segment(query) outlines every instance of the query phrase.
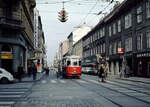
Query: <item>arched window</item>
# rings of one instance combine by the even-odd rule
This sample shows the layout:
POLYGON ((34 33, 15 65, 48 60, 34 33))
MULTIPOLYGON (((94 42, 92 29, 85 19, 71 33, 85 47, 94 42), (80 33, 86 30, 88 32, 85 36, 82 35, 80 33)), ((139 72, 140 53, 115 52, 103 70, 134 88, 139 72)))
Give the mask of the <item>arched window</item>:
POLYGON ((12 49, 9 45, 5 44, 7 45, 2 45, 2 52, 12 52, 12 49))

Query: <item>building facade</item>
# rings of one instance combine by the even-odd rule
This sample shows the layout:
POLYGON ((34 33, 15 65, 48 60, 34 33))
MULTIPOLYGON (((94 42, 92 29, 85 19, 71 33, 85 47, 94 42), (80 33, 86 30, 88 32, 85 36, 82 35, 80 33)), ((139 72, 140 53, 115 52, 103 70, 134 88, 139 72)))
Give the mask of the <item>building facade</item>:
POLYGON ((83 38, 83 56, 84 58, 91 57, 97 54, 99 54, 106 59, 110 74, 115 75, 119 74, 124 63, 130 67, 130 71, 134 73, 135 77, 136 76, 150 77, 150 52, 149 54, 150 49, 149 45, 150 41, 149 37, 150 35, 149 31, 150 27, 150 1, 148 0, 136 0, 124 0, 120 5, 116 6, 115 7, 107 16, 96 25, 96 27, 83 38))
POLYGON ((12 1, 6 0, 0 0, 0 67, 4 68, 13 74, 17 71, 17 69, 20 64, 23 66, 25 71, 27 71, 27 59, 34 56, 34 36, 33 34, 34 30, 33 26, 34 20, 33 21, 34 14, 33 10, 35 6, 36 5, 35 0, 10 0, 12 1))
POLYGON ((68 37, 69 43, 69 50, 68 54, 71 55, 73 55, 73 50, 74 52, 73 47, 74 46, 76 45, 73 45, 77 43, 78 44, 77 42, 81 40, 81 38, 85 36, 89 31, 91 31, 92 28, 88 26, 85 24, 82 25, 78 27, 77 26, 77 30, 76 28, 73 32, 72 31, 68 37))
POLYGON ((48 67, 44 64, 45 60, 44 62, 46 56, 45 41, 44 33, 43 30, 42 26, 41 17, 39 14, 37 18, 36 15, 34 19, 36 19, 34 23, 38 23, 33 27, 35 27, 34 36, 34 44, 35 52, 34 50, 36 62, 37 64, 37 68, 38 72, 42 72, 42 69, 43 71, 45 67, 48 67), (37 20, 39 21, 36 21, 37 20))
POLYGON ((79 39, 81 40, 77 40, 79 41, 75 43, 72 48, 72 54, 75 55, 80 56, 81 59, 82 57, 83 52, 82 39, 79 39))

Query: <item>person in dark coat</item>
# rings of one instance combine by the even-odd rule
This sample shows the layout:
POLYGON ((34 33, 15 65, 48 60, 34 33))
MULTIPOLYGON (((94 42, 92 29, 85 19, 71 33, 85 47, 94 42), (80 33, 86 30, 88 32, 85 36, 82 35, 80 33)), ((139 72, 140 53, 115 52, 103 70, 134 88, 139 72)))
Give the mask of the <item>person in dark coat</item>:
POLYGON ((33 80, 36 80, 37 72, 37 68, 33 62, 32 65, 32 70, 33 80))
POLYGON ((46 71, 46 75, 49 75, 49 68, 47 66, 46 71))
POLYGON ((28 66, 28 74, 29 78, 31 76, 32 68, 31 62, 28 66))
POLYGON ((99 75, 99 80, 101 77, 101 82, 106 82, 104 81, 105 77, 105 70, 104 72, 105 68, 103 64, 102 64, 101 68, 100 66, 98 77, 99 75))
POLYGON ((17 77, 20 82, 22 80, 23 70, 23 66, 20 64, 18 67, 17 73, 17 77))

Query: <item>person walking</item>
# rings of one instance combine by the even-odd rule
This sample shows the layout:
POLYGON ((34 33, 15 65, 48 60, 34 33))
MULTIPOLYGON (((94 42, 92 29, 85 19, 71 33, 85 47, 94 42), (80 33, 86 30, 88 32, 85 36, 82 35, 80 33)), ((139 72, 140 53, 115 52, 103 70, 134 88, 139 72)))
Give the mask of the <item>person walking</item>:
POLYGON ((99 81, 104 82, 105 82, 106 70, 104 64, 102 64, 99 70, 99 76, 98 74, 99 78, 99 81))
POLYGON ((49 75, 49 68, 47 66, 46 71, 46 75, 49 75))
POLYGON ((28 69, 28 76, 30 77, 31 76, 32 68, 31 62, 30 64, 29 62, 28 69))
POLYGON ((130 69, 128 65, 127 64, 125 68, 126 70, 126 77, 127 79, 130 75, 130 69))
POLYGON ((32 63, 32 70, 33 80, 36 80, 37 73, 37 69, 34 63, 32 63))
POLYGON ((17 73, 17 77, 20 82, 22 80, 23 70, 23 66, 20 64, 18 67, 17 73))

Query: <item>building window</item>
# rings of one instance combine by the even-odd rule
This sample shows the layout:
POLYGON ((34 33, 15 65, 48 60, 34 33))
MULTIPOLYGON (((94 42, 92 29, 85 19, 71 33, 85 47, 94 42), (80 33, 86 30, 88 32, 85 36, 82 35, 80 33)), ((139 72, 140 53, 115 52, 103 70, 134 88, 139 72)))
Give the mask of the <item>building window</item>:
POLYGON ((148 0, 147 0, 146 5, 146 17, 149 18, 150 18, 150 1, 148 0))
POLYGON ((90 36, 90 43, 92 43, 92 36, 90 36))
POLYGON ((131 38, 127 38, 125 41, 125 52, 133 51, 132 50, 132 38, 130 37, 131 38))
POLYGON ((118 20, 118 32, 121 32, 121 20, 118 20))
POLYGON ((106 36, 105 35, 105 28, 102 28, 102 37, 106 36))
POLYGON ((142 20, 142 7, 141 6, 137 8, 137 23, 140 23, 142 20))
POLYGON ((109 35, 111 38, 112 34, 112 30, 110 25, 109 27, 109 35))
POLYGON ((100 39, 102 36, 102 29, 100 29, 100 39))
POLYGON ((105 53, 105 43, 103 43, 103 53, 105 53))
POLYGON ((118 48, 119 48, 123 47, 121 45, 121 41, 119 41, 118 44, 118 48))
POLYGON ((130 13, 126 15, 125 18, 125 29, 129 28, 130 26, 131 28, 132 22, 132 17, 131 13, 130 13))
POLYGON ((113 54, 116 54, 116 45, 117 47, 116 43, 116 41, 113 46, 113 54))
POLYGON ((147 48, 150 48, 150 31, 147 31, 146 34, 147 46, 147 48))
POLYGON ((116 23, 114 23, 113 26, 113 33, 115 36, 116 32, 116 23))
POLYGON ((141 33, 137 34, 137 50, 141 50, 143 45, 142 46, 143 41, 142 37, 143 39, 143 35, 144 34, 141 33))
POLYGON ((112 55, 112 44, 110 44, 109 47, 109 55, 112 55))

